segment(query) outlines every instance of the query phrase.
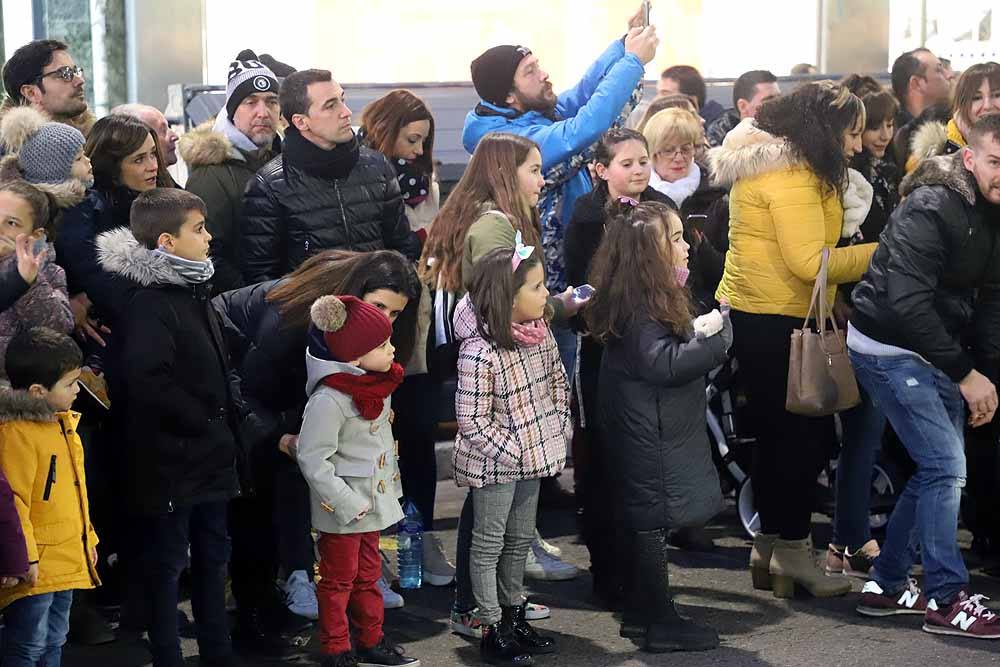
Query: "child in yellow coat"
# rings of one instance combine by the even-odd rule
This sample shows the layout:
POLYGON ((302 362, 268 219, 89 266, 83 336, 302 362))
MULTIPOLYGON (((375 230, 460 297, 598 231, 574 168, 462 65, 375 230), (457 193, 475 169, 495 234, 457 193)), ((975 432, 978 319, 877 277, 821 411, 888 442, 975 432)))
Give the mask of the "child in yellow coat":
POLYGON ((82 353, 70 337, 42 326, 20 332, 9 344, 5 366, 12 389, 0 392, 0 467, 10 483, 25 538, 30 566, 26 579, 16 587, 0 589, 0 604, 5 620, 2 665, 16 667, 42 664, 58 666, 68 630, 73 589, 91 589, 100 584, 95 568, 97 537, 89 518, 82 443, 76 431, 81 414, 70 411, 78 391, 82 353))

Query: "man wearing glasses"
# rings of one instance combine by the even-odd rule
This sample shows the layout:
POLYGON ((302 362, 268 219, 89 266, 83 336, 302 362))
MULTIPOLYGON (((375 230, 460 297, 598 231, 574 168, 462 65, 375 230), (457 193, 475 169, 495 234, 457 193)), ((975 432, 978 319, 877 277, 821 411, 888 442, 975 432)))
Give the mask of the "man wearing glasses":
POLYGON ((84 89, 85 80, 83 69, 77 66, 68 51, 68 45, 58 40, 35 40, 19 48, 5 64, 2 71, 2 78, 7 97, 0 109, 0 115, 13 106, 29 105, 56 121, 74 126, 87 136, 95 120, 89 110, 84 89))

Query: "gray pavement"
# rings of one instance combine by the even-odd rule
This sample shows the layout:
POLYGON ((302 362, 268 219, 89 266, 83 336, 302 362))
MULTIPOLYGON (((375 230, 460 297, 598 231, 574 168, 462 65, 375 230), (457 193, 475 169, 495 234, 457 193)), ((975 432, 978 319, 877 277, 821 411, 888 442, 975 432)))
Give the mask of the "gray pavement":
MULTIPOLYGON (((920 631, 920 617, 885 620, 864 619, 853 612, 862 582, 855 582, 853 594, 833 600, 778 600, 769 593, 752 590, 746 566, 749 548, 732 509, 709 528, 720 548, 710 554, 690 554, 672 550, 671 580, 683 613, 717 629, 722 636, 722 648, 701 654, 648 655, 638 651, 636 644, 618 637, 615 616, 598 608, 591 599, 588 573, 574 581, 557 583, 528 582, 534 599, 553 608, 553 618, 537 623, 538 629, 556 636, 561 654, 535 660, 541 667, 594 667, 664 665, 717 667, 722 665, 747 666, 939 666, 1000 664, 1000 642, 940 638, 920 631)), ((478 666, 478 645, 450 632, 447 624, 452 588, 405 591, 406 608, 386 612, 386 630, 426 667, 478 666)), ((67 647, 63 663, 68 666, 131 667, 148 664, 149 656, 141 642, 122 642, 90 649, 67 647)), ((561 549, 569 561, 586 570, 588 563, 587 549, 579 542, 572 512, 544 512, 539 520, 542 534, 561 549)), ((440 535, 448 551, 454 552, 457 517, 466 492, 443 480, 438 488, 440 535)), ((973 570, 973 590, 1000 598, 1000 580, 983 576, 971 554, 966 553, 973 570)), ((280 662, 247 659, 247 665, 310 664, 318 660, 316 639, 311 640, 304 653, 280 662)), ((189 665, 198 665, 194 640, 183 641, 189 665)), ((817 515, 817 537, 826 537, 829 521, 817 515)), ((968 547, 968 533, 963 533, 964 546, 968 547)), ((182 607, 190 614, 187 602, 182 607)))

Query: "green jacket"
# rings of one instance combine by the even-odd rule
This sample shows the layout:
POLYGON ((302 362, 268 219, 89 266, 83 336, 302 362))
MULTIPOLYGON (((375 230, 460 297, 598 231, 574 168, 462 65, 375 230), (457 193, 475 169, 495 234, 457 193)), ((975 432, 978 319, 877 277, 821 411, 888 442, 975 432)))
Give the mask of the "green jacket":
POLYGON ((215 265, 215 274, 213 278, 213 295, 243 286, 244 281, 239 269, 238 256, 243 195, 247 181, 278 152, 272 147, 253 152, 246 152, 235 147, 225 135, 212 129, 213 122, 209 121, 182 136, 179 143, 180 155, 189 168, 189 176, 184 189, 204 199, 207 209, 206 227, 213 238, 210 245, 211 256, 215 265))

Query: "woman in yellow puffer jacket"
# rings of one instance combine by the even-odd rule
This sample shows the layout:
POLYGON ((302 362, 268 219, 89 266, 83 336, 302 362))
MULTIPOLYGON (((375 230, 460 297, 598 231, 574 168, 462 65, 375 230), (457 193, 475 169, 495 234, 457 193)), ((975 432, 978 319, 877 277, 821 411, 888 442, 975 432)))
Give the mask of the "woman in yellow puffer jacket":
POLYGON ((912 172, 921 161, 929 157, 954 153, 967 145, 966 136, 969 128, 982 116, 992 113, 1000 113, 1000 64, 992 61, 973 65, 964 71, 957 82, 952 103, 952 118, 946 124, 935 121, 928 121, 915 130, 910 140, 910 149, 905 166, 906 173, 912 172))
POLYGON ((847 580, 827 578, 814 562, 809 539, 817 476, 822 466, 833 420, 802 417, 785 411, 785 403, 791 331, 803 325, 824 248, 830 250, 828 303, 832 306, 837 284, 859 280, 867 267, 876 244, 836 247, 843 233, 845 218, 863 220, 871 203, 871 190, 848 175, 848 159, 860 150, 866 114, 861 100, 840 85, 823 82, 804 85, 791 94, 764 104, 755 120, 743 120, 709 156, 717 183, 730 186, 730 247, 717 298, 730 302, 735 335, 734 350, 747 391, 757 442, 753 450, 751 481, 761 525, 750 559, 755 588, 771 589, 771 576, 790 578, 816 596, 841 595, 851 590, 847 580))

